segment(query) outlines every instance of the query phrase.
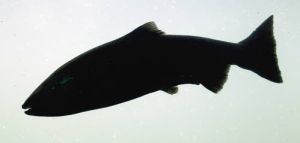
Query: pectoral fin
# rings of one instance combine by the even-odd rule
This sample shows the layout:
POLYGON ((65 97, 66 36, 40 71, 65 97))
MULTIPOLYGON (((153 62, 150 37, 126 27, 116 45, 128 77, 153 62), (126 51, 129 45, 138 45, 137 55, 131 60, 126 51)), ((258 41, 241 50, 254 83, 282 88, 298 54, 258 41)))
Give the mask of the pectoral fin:
POLYGON ((161 90, 167 93, 172 95, 177 93, 178 91, 178 87, 176 86, 172 86, 174 87, 165 88, 161 90))

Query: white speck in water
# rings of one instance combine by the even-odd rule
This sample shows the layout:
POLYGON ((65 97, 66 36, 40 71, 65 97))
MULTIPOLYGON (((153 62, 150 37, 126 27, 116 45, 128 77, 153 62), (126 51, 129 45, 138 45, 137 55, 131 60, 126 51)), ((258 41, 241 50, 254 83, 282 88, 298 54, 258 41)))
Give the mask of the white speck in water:
POLYGON ((173 20, 172 19, 168 19, 167 22, 169 23, 173 23, 173 20))
POLYGON ((117 134, 115 132, 112 136, 113 139, 116 139, 117 138, 117 134))
POLYGON ((215 132, 216 133, 220 133, 220 129, 216 129, 215 132))
POLYGON ((111 4, 107 3, 106 5, 105 3, 105 7, 109 8, 110 6, 111 8, 111 4))
POLYGON ((228 128, 228 130, 234 132, 238 130, 238 127, 233 127, 235 126, 228 128))
POLYGON ((153 5, 153 10, 158 10, 159 9, 157 5, 155 5, 154 7, 153 5))
POLYGON ((179 132, 179 136, 182 137, 184 136, 184 134, 181 130, 181 132, 179 132))
POLYGON ((146 124, 145 123, 144 121, 139 121, 138 124, 142 126, 146 124))
POLYGON ((41 19, 46 17, 46 15, 42 13, 41 12, 38 16, 40 17, 38 18, 42 18, 41 19))
POLYGON ((83 6, 86 7, 92 7, 92 4, 90 3, 84 3, 83 6))
POLYGON ((76 141, 74 142, 80 142, 80 139, 78 138, 73 139, 76 141))
POLYGON ((173 9, 177 7, 174 5, 176 5, 176 1, 174 0, 172 0, 171 3, 171 8, 173 9))

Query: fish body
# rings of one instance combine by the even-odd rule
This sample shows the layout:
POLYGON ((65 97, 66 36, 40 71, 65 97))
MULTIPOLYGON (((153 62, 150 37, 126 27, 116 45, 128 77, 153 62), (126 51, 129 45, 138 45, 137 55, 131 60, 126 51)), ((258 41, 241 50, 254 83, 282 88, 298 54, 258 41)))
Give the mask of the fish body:
POLYGON ((201 84, 211 91, 216 93, 221 90, 226 80, 230 65, 236 65, 254 72, 260 76, 273 82, 280 83, 282 80, 277 62, 275 41, 273 35, 273 15, 266 20, 246 39, 238 43, 233 43, 206 38, 193 36, 179 35, 168 35, 157 28, 154 22, 149 22, 137 28, 130 33, 116 40, 97 47, 86 52, 71 60, 59 68, 44 81, 32 94, 25 102, 22 107, 27 110, 25 114, 40 116, 59 116, 68 115, 90 110, 107 107, 128 101, 156 91, 161 90, 174 95, 178 90, 176 86, 183 84, 201 84))

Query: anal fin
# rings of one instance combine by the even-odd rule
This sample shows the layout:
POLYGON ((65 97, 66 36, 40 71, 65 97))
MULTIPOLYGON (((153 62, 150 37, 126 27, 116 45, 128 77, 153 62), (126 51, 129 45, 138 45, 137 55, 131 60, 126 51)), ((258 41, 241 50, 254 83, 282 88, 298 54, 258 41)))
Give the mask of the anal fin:
POLYGON ((201 80, 201 84, 209 90, 215 93, 219 92, 223 87, 224 83, 226 82, 230 65, 222 65, 224 66, 217 65, 213 65, 219 68, 212 68, 214 69, 207 72, 206 73, 205 77, 201 80))

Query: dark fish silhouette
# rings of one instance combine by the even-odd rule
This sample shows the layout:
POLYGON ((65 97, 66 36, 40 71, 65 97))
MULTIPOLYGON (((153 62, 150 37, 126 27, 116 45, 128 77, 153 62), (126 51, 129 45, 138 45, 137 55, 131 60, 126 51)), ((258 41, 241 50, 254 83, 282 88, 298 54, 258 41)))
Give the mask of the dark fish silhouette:
POLYGON ((114 105, 160 90, 173 94, 177 92, 177 85, 184 84, 201 84, 211 91, 217 93, 222 87, 226 80, 230 65, 235 65, 252 71, 264 78, 277 83, 283 82, 277 62, 275 47, 275 41, 273 35, 273 15, 266 20, 246 39, 238 43, 232 43, 199 37, 178 35, 167 35, 160 31, 153 22, 146 23, 123 37, 95 48, 84 53, 63 65, 47 78, 32 94, 23 105, 26 114, 40 116, 62 116, 114 105))

